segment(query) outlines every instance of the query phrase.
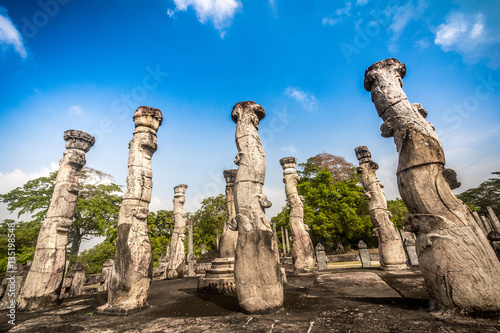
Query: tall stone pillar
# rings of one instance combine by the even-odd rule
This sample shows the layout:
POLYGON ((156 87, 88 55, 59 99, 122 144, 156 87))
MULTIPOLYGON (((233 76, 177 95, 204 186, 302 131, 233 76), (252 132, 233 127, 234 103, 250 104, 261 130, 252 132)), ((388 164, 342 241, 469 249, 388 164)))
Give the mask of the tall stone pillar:
MULTIPOLYGON (((293 238, 293 244, 292 257, 294 268, 296 273, 313 271, 315 265, 314 254, 314 248, 308 232, 307 231, 303 221, 303 205, 302 198, 298 195, 297 186, 300 179, 295 169, 296 163, 297 161, 295 157, 285 157, 280 160, 280 163, 283 169, 283 181, 285 184, 285 189, 287 200, 286 204, 290 209, 289 223, 293 238)), ((287 236, 287 246, 289 251, 288 234, 287 236)))
POLYGON ((188 260, 192 257, 194 256, 193 236, 193 223, 191 219, 190 219, 185 223, 187 223, 188 233, 188 260))
POLYGON ((184 243, 186 227, 186 215, 183 210, 183 208, 185 201, 185 193, 188 186, 182 183, 174 188, 173 210, 174 216, 174 229, 171 240, 171 258, 167 265, 167 274, 166 272, 167 279, 175 279, 184 277, 185 261, 185 252, 184 243))
POLYGON ((283 226, 281 226, 282 243, 283 253, 284 256, 286 256, 288 252, 287 251, 285 238, 285 234, 283 226))
POLYGON ((378 238, 380 261, 380 267, 385 270, 394 270, 407 269, 406 258, 401 238, 399 233, 390 219, 391 215, 387 208, 387 204, 384 191, 382 190, 383 186, 376 178, 376 171, 379 165, 371 159, 371 154, 366 146, 360 146, 355 149, 357 159, 359 160, 359 167, 356 169, 361 176, 361 181, 365 190, 365 196, 369 201, 370 217, 374 228, 372 234, 378 238))
POLYGON ((85 156, 95 142, 95 138, 85 132, 74 130, 64 131, 64 137, 66 149, 60 162, 60 166, 55 183, 52 199, 45 219, 41 227, 38 237, 33 263, 18 297, 18 309, 23 310, 41 310, 50 308, 57 305, 65 272, 66 262, 66 247, 68 243, 68 232, 73 220, 76 210, 77 199, 79 190, 78 183, 81 170, 86 163, 85 156))
POLYGON ((233 230, 231 228, 232 222, 236 215, 235 211, 234 194, 233 190, 234 188, 237 172, 237 170, 233 169, 227 169, 229 170, 224 170, 223 175, 225 179, 226 183, 225 193, 226 195, 226 204, 228 215, 228 217, 226 225, 230 227, 225 229, 222 235, 220 240, 219 255, 222 258, 234 258, 237 239, 238 237, 238 233, 237 229, 233 230))
POLYGON ((231 115, 233 121, 237 124, 236 128, 235 139, 238 152, 234 161, 239 167, 234 188, 235 194, 236 219, 238 227, 238 236, 235 260, 235 280, 239 303, 244 312, 252 313, 268 312, 282 307, 284 298, 282 275, 276 253, 277 249, 273 249, 273 234, 264 209, 272 206, 263 193, 263 187, 265 175, 265 156, 259 136, 257 132, 260 120, 265 117, 265 111, 261 106, 251 101, 236 103, 233 109, 231 115))
POLYGON ((444 168, 445 160, 443 149, 432 124, 426 121, 427 111, 419 104, 411 104, 402 88, 402 80, 406 72, 406 66, 392 58, 375 63, 366 70, 364 84, 366 90, 371 91, 371 96, 379 115, 384 121, 381 127, 382 136, 387 137, 393 136, 399 156, 397 175, 399 192, 410 213, 406 217, 407 228, 413 231, 417 236, 416 244, 419 263, 429 292, 440 307, 459 309, 463 311, 500 311, 500 285, 497 280, 500 275, 500 263, 484 235, 478 227, 470 210, 465 204, 454 196, 444 174, 450 173, 444 168))
POLYGON ((118 231, 114 263, 108 287, 108 298, 107 303, 96 310, 101 313, 124 315, 142 310, 147 306, 147 297, 152 276, 152 257, 151 246, 148 234, 147 221, 153 186, 152 178, 151 159, 157 148, 157 138, 156 134, 162 122, 163 116, 159 109, 145 106, 140 106, 133 115, 135 126, 132 139, 129 144, 128 170, 126 191, 124 195, 118 218, 118 231))

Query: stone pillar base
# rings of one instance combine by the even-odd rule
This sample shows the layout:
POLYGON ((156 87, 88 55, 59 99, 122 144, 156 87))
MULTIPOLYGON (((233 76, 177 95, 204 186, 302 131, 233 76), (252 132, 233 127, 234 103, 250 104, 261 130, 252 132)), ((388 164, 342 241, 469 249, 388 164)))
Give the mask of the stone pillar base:
POLYGON ((224 294, 231 293, 236 291, 234 276, 234 258, 216 258, 212 263, 211 269, 207 271, 205 276, 199 278, 198 283, 197 291, 200 293, 213 294, 224 294))
POLYGON ((380 266, 380 269, 386 271, 392 271, 403 270, 407 270, 408 268, 409 267, 405 264, 400 264, 402 265, 388 265, 380 266))
POLYGON ((118 306, 113 306, 106 304, 101 306, 96 309, 96 313, 105 315, 124 316, 144 310, 150 307, 151 306, 147 304, 142 306, 131 308, 124 307, 118 306))

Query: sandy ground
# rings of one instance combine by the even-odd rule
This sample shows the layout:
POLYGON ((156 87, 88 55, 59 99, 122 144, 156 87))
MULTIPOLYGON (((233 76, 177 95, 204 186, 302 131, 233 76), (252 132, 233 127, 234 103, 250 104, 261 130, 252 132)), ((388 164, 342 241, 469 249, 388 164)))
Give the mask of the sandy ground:
POLYGON ((0 331, 19 332, 215 332, 266 332, 270 333, 285 332, 493 332, 500 333, 500 317, 481 318, 477 316, 473 318, 447 313, 432 312, 428 310, 429 296, 425 290, 422 277, 418 269, 395 272, 387 272, 374 268, 367 269, 355 268, 338 268, 301 275, 288 274, 288 283, 285 289, 285 303, 283 309, 276 313, 263 315, 247 315, 240 312, 236 295, 205 295, 196 293, 197 278, 166 281, 152 281, 148 309, 125 317, 98 315, 94 312, 96 307, 105 303, 106 293, 66 299, 60 306, 53 310, 42 312, 16 312, 16 326, 7 323, 6 311, 0 311, 0 331))

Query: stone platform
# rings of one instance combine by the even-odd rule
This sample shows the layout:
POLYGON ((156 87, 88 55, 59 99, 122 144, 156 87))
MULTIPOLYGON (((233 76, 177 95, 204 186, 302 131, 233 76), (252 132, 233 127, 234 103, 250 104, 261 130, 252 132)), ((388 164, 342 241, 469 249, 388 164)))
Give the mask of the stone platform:
POLYGON ((239 311, 237 298, 234 293, 220 295, 196 293, 198 278, 152 281, 148 301, 151 306, 143 311, 125 316, 108 316, 96 314, 96 307, 105 304, 107 294, 87 295, 64 299, 62 304, 54 310, 34 313, 16 312, 16 326, 7 325, 7 311, 0 311, 0 331, 37 333, 70 332, 106 333, 123 332, 218 332, 300 332, 307 333, 332 332, 500 332, 500 318, 473 318, 452 314, 428 311, 429 296, 424 288, 423 279, 418 269, 414 268, 402 272, 384 271, 374 268, 341 268, 300 275, 288 274, 288 283, 285 287, 285 301, 283 310, 273 314, 259 315, 245 315, 239 311))
POLYGON ((199 278, 198 283, 197 291, 200 293, 217 294, 224 294, 231 293, 236 291, 234 276, 234 258, 216 258, 212 263, 211 269, 207 270, 205 276, 199 278))

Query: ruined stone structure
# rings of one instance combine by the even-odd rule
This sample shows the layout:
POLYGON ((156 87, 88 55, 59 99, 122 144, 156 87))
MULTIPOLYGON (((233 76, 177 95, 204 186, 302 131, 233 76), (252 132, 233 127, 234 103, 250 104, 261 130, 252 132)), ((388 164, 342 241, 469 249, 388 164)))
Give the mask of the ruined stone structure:
POLYGON ((184 184, 180 184, 174 188, 173 210, 174 216, 174 229, 171 240, 171 255, 167 265, 166 274, 166 279, 175 279, 184 277, 185 261, 185 249, 184 245, 186 226, 186 215, 183 210, 183 208, 185 201, 185 194, 188 186, 184 184))
POLYGON ((111 278, 112 271, 114 264, 114 260, 112 259, 108 259, 103 265, 102 274, 102 278, 103 284, 99 287, 98 291, 101 291, 108 290, 110 278, 111 278))
POLYGON ((368 250, 367 247, 366 243, 364 243, 361 239, 358 243, 359 255, 363 269, 364 268, 372 267, 370 255, 368 250))
POLYGON ((33 263, 18 297, 18 308, 22 310, 38 310, 47 309, 57 305, 65 272, 66 262, 66 247, 68 243, 68 232, 73 220, 76 210, 77 199, 79 190, 78 183, 81 169, 86 164, 85 155, 95 143, 95 138, 85 132, 74 130, 64 131, 64 139, 66 143, 66 150, 61 161, 55 184, 51 202, 45 220, 42 224, 38 238, 33 263))
POLYGON ((233 169, 224 170, 223 175, 226 182, 226 204, 228 215, 227 223, 225 223, 226 228, 221 237, 219 249, 219 257, 213 261, 210 269, 206 271, 206 275, 198 280, 198 285, 197 290, 201 293, 213 293, 222 294, 236 291, 236 287, 234 277, 234 259, 238 233, 234 220, 236 215, 235 211, 234 194, 233 190, 237 174, 237 170, 233 169))
POLYGON ((404 241, 404 246, 407 256, 408 260, 408 264, 412 266, 417 266, 419 265, 417 252, 416 251, 415 241, 414 240, 410 238, 406 238, 404 241))
MULTIPOLYGON (((287 206, 290 207, 290 213, 289 224, 291 229, 293 240, 292 261, 293 259, 294 270, 296 273, 313 271, 315 265, 314 254, 314 248, 310 237, 305 227, 303 220, 303 203, 302 198, 298 195, 297 186, 300 179, 295 169, 296 163, 297 161, 295 157, 285 157, 280 160, 280 163, 283 169, 283 181, 285 184, 285 189, 287 200, 287 206)), ((288 243, 288 236, 287 239, 287 247, 288 243)))
POLYGON ((317 243, 316 248, 316 256, 318 265, 318 269, 321 270, 327 269, 327 259, 324 246, 320 243, 317 243))
POLYGON ((238 236, 235 259, 235 278, 239 304, 243 311, 250 313, 268 312, 282 307, 284 299, 282 274, 279 266, 277 248, 273 248, 273 234, 264 209, 272 206, 263 193, 263 187, 265 175, 265 156, 258 132, 259 122, 266 116, 263 107, 251 101, 237 103, 233 108, 231 116, 236 125, 235 139, 238 152, 234 162, 239 166, 234 189, 235 195, 236 218, 238 229, 238 236))
POLYGON ((132 139, 129 144, 129 151, 127 185, 118 217, 118 232, 116 244, 116 250, 113 268, 109 284, 107 303, 96 310, 101 313, 125 315, 147 307, 147 297, 152 276, 152 259, 151 246, 148 234, 147 220, 153 185, 152 178, 151 159, 157 148, 157 139, 156 134, 163 118, 162 113, 158 109, 145 106, 141 106, 135 112, 133 118, 135 125, 132 139))
POLYGON ((73 297, 78 296, 83 294, 83 289, 85 281, 85 272, 83 264, 80 262, 75 262, 72 266, 69 273, 68 274, 68 278, 72 279, 72 280, 69 292, 69 297, 73 297))
POLYGON ((284 230, 283 226, 281 226, 282 245, 283 250, 283 254, 285 257, 288 253, 286 247, 285 233, 284 230))
POLYGON ((187 220, 188 236, 188 252, 187 257, 188 267, 187 276, 189 277, 193 277, 195 276, 195 272, 196 256, 194 255, 193 238, 193 224, 192 220, 187 220))
POLYGON ((454 196, 445 177, 445 159, 443 149, 431 123, 426 121, 427 111, 419 104, 411 104, 402 88, 402 80, 406 72, 406 66, 393 58, 375 63, 366 70, 364 84, 366 90, 371 91, 371 96, 379 115, 384 121, 381 127, 382 136, 394 138, 399 157, 397 176, 399 191, 404 202, 409 211, 406 219, 407 227, 417 235, 416 245, 420 266, 429 292, 439 307, 458 309, 465 311, 500 311, 500 285, 497 280, 500 275, 500 263, 488 241, 477 225, 469 208, 454 196))
POLYGON ((4 310, 8 308, 12 308, 12 303, 16 301, 16 296, 19 295, 21 289, 24 283, 29 270, 32 263, 30 261, 25 267, 24 265, 11 262, 7 264, 5 276, 1 282, 0 287, 0 310, 4 310))
POLYGON ((370 216, 372 223, 374 227, 373 234, 378 240, 380 260, 380 267, 385 270, 392 270, 407 269, 406 258, 401 238, 399 233, 390 219, 391 215, 387 208, 387 204, 384 191, 382 190, 383 186, 376 178, 376 171, 379 165, 371 159, 371 154, 366 146, 360 146, 355 148, 356 156, 359 161, 359 166, 357 170, 361 177, 362 184, 365 189, 365 197, 369 200, 370 216))

